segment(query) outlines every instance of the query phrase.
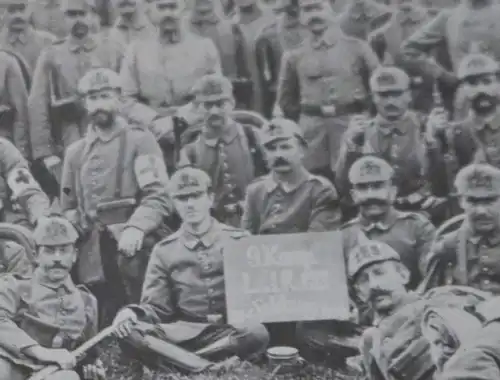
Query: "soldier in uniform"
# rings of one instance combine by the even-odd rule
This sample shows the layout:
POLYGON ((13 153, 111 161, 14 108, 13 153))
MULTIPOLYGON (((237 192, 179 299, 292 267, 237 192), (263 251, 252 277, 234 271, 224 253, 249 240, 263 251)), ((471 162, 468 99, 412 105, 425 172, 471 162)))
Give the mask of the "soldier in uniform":
POLYGON ((428 258, 426 271, 429 286, 436 286, 454 284, 469 286, 500 295, 500 268, 498 262, 497 255, 500 245, 500 169, 487 164, 472 164, 461 169, 456 178, 455 184, 459 197, 460 204, 465 214, 465 219, 461 226, 455 231, 445 235, 434 245, 428 258))
POLYGON ((204 120, 200 136, 193 142, 186 145, 181 153, 181 161, 186 160, 180 166, 188 163, 205 171, 211 178, 213 191, 215 195, 213 211, 216 219, 226 224, 239 227, 241 222, 242 209, 241 204, 244 198, 247 186, 257 177, 265 173, 265 162, 258 138, 258 130, 249 125, 243 125, 232 120, 230 115, 235 103, 231 83, 229 79, 218 74, 204 76, 195 86, 196 101, 205 112, 204 120))
POLYGON ((258 37, 262 30, 275 22, 275 15, 271 9, 265 7, 257 0, 235 0, 236 10, 233 20, 236 24, 234 30, 242 41, 242 54, 244 66, 237 68, 244 71, 241 76, 246 79, 250 79, 251 87, 247 86, 247 95, 245 100, 246 108, 262 114, 264 109, 263 89, 259 80, 259 73, 256 58, 256 45, 258 37))
POLYGON ((75 359, 69 352, 97 333, 97 302, 93 295, 85 288, 74 284, 70 275, 70 271, 77 258, 75 245, 78 235, 72 225, 62 217, 51 216, 38 225, 34 232, 35 239, 38 249, 36 270, 30 276, 16 275, 6 275, 1 277, 0 298, 0 378, 12 380, 24 380, 30 377, 32 372, 40 369, 40 363, 44 366, 52 364, 60 366, 60 370, 44 378, 46 380, 77 380, 81 379, 104 380, 105 376, 102 363, 91 356, 83 368, 76 367, 75 359))
POLYGON ((150 131, 142 125, 131 124, 119 115, 120 99, 118 74, 108 69, 95 69, 89 71, 80 81, 79 92, 84 97, 85 107, 90 119, 87 136, 71 145, 67 150, 63 168, 61 204, 66 217, 76 226, 82 238, 77 272, 80 282, 94 286, 96 294, 106 307, 103 312, 114 312, 113 307, 120 307, 124 289, 129 302, 138 302, 150 247, 161 231, 162 222, 171 211, 166 190, 167 175, 160 148, 150 131))
POLYGON ((134 42, 128 48, 121 68, 122 90, 124 101, 122 112, 129 118, 150 126, 157 139, 165 139, 174 142, 173 123, 164 123, 164 117, 173 115, 178 107, 185 105, 191 101, 191 91, 195 83, 206 74, 217 73, 221 72, 220 58, 214 43, 208 38, 198 36, 188 31, 182 21, 185 3, 179 0, 156 0, 152 5, 151 16, 157 29, 157 34, 148 39, 134 42))
POLYGON ((256 41, 256 59, 258 70, 260 85, 262 89, 263 103, 263 113, 265 117, 270 118, 278 115, 273 115, 273 108, 275 104, 280 65, 284 52, 298 47, 309 34, 306 28, 300 23, 299 16, 299 5, 298 0, 278 0, 274 8, 278 14, 276 21, 262 30, 256 41))
POLYGON ((77 97, 77 84, 81 77, 90 69, 94 67, 107 67, 117 71, 121 57, 120 51, 104 40, 90 34, 91 12, 90 0, 64 0, 62 7, 70 34, 65 38, 55 43, 43 51, 39 59, 35 70, 32 87, 29 99, 30 133, 33 159, 42 161, 46 168, 50 170, 60 167, 61 159, 65 149, 72 143, 84 136, 87 126, 84 122, 84 111, 79 104, 77 97))
POLYGON ((478 163, 488 163, 500 169, 500 135, 499 131, 500 123, 500 86, 497 76, 500 69, 498 63, 490 56, 476 53, 465 57, 459 67, 458 74, 461 83, 457 95, 462 96, 461 103, 464 108, 460 110, 465 118, 450 122, 448 113, 438 106, 432 110, 427 121, 428 135, 433 138, 446 159, 446 169, 450 191, 456 174, 460 169, 473 162, 478 163))
POLYGON ((443 162, 438 145, 434 144, 434 140, 427 142, 427 136, 422 134, 424 122, 420 116, 408 109, 411 99, 410 80, 407 74, 399 68, 393 67, 381 67, 373 73, 370 82, 374 103, 378 112, 374 118, 367 121, 365 117, 353 117, 349 129, 344 136, 341 152, 336 171, 338 188, 347 210, 350 203, 350 186, 348 178, 349 169, 354 161, 364 154, 369 153, 382 157, 392 166, 395 172, 393 180, 398 191, 395 203, 399 209, 409 211, 426 211, 433 218, 438 218, 443 201, 434 197, 431 193, 430 181, 441 178, 435 173, 445 174, 443 162))
POLYGON ((350 169, 349 178, 352 187, 352 196, 359 209, 358 216, 343 226, 344 236, 344 250, 348 252, 359 243, 358 238, 360 232, 370 239, 382 241, 390 246, 399 253, 402 263, 409 269, 410 277, 407 288, 414 290, 421 281, 424 268, 424 261, 429 251, 434 238, 435 228, 426 217, 419 213, 397 211, 394 204, 398 190, 394 182, 394 171, 386 161, 378 157, 368 155, 357 160, 350 169))
POLYGON ((236 104, 237 108, 248 108, 248 104, 244 104, 249 95, 247 90, 251 90, 251 85, 247 63, 244 58, 245 49, 243 37, 239 28, 230 20, 225 17, 220 0, 192 0, 192 8, 186 17, 187 26, 190 31, 202 37, 209 37, 213 42, 217 48, 220 58, 222 71, 223 75, 231 79, 236 97, 236 104))
POLYGON ((395 9, 390 20, 381 27, 373 31, 368 37, 369 42, 381 61, 390 62, 396 66, 401 68, 407 72, 411 79, 412 99, 412 108, 425 113, 430 112, 433 99, 431 95, 433 90, 434 78, 419 67, 408 65, 401 55, 401 44, 405 40, 426 22, 428 18, 427 12, 424 8, 412 3, 412 0, 392 0, 391 4, 393 5, 395 9))
MULTIPOLYGON (((254 357, 265 350, 269 339, 267 330, 260 324, 236 326, 227 325, 222 253, 226 242, 241 239, 249 235, 245 231, 222 224, 210 216, 210 209, 213 203, 213 195, 209 176, 199 168, 181 168, 173 175, 169 184, 170 193, 183 223, 177 232, 157 244, 151 256, 144 285, 140 304, 130 306, 121 311, 115 319, 115 323, 126 321, 118 330, 118 336, 125 339, 135 348, 134 357, 139 358, 146 364, 172 360, 169 350, 162 351, 162 356, 154 355, 145 343, 145 335, 133 333, 139 331, 137 321, 143 322, 155 328, 146 329, 146 335, 151 334, 176 345, 185 350, 194 351, 210 346, 215 349, 206 351, 206 355, 236 355, 246 358, 254 357)), ((180 362, 188 362, 188 356, 177 355, 180 362)), ((239 253, 224 251, 225 255, 239 253)))
POLYGON ((500 58, 500 45, 497 41, 497 37, 500 31, 500 25, 497 21, 500 15, 500 5, 494 0, 462 0, 459 6, 449 9, 444 9, 431 21, 425 24, 404 42, 402 46, 402 54, 410 64, 419 66, 430 75, 441 82, 449 93, 446 97, 451 99, 457 83, 456 72, 461 61, 469 52, 472 44, 479 43, 482 51, 486 51, 496 58, 500 58))
POLYGON ((65 20, 64 11, 61 6, 65 0, 37 0, 33 2, 33 7, 30 18, 31 23, 35 29, 45 31, 55 35, 58 39, 62 39, 68 35, 68 28, 65 20))
POLYGON ((31 79, 39 56, 42 50, 53 43, 56 37, 49 32, 35 29, 29 22, 34 6, 34 1, 30 0, 6 0, 6 10, 3 27, 0 33, 0 43, 2 47, 14 52, 23 59, 31 79))
POLYGON ((378 66, 378 60, 375 54, 366 43, 352 37, 345 36, 334 21, 334 15, 327 0, 300 0, 301 22, 309 28, 311 35, 300 47, 286 52, 283 57, 278 88, 277 103, 286 118, 299 122, 308 145, 304 161, 306 168, 316 174, 320 174, 332 179, 332 171, 336 164, 339 152, 341 137, 347 128, 349 115, 359 112, 359 100, 365 99, 368 92, 368 83, 371 72, 378 66))
POLYGON ((144 11, 144 0, 112 0, 113 6, 117 11, 118 17, 108 32, 107 37, 115 43, 120 45, 122 50, 125 51, 128 45, 132 42, 138 39, 141 40, 151 37, 155 32, 154 27, 144 11))
POLYGON ((291 120, 283 119, 274 119, 263 129, 261 138, 270 170, 270 174, 261 177, 248 186, 244 207, 242 226, 253 234, 273 234, 330 231, 338 228, 340 221, 337 192, 329 181, 323 177, 314 175, 307 171, 302 161, 307 147, 303 134, 299 126, 291 120))

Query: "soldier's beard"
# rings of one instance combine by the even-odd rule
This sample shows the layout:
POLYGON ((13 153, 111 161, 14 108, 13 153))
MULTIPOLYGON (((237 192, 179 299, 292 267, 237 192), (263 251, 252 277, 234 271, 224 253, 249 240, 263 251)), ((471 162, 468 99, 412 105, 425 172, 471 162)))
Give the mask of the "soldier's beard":
POLYGON ((365 199, 358 203, 359 207, 360 213, 365 219, 372 221, 378 221, 383 219, 387 214, 390 208, 390 204, 387 199, 379 199, 372 198, 370 199, 365 199))
POLYGON ((91 116, 95 126, 102 129, 108 129, 113 125, 115 118, 114 114, 112 112, 103 110, 96 110, 91 116))
POLYGON ((71 29, 71 35, 79 39, 81 39, 87 36, 89 32, 90 28, 87 24, 80 22, 76 22, 71 29))
POLYGON ((480 92, 473 96, 471 100, 471 107, 477 116, 487 116, 493 114, 497 109, 499 101, 497 96, 491 95, 484 92, 480 92))

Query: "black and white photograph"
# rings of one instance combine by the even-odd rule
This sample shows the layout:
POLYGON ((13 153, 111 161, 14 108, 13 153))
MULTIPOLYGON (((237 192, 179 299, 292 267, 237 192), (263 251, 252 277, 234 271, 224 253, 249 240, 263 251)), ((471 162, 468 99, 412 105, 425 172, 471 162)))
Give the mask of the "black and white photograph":
POLYGON ((500 380, 500 0, 0 0, 0 380, 500 380))

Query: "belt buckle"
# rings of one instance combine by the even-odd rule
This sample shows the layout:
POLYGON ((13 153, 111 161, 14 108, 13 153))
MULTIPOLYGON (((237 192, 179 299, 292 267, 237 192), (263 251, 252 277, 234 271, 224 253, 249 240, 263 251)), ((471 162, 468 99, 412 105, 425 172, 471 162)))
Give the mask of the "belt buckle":
POLYGON ((324 105, 320 107, 322 115, 327 117, 336 115, 336 106, 334 105, 324 105))

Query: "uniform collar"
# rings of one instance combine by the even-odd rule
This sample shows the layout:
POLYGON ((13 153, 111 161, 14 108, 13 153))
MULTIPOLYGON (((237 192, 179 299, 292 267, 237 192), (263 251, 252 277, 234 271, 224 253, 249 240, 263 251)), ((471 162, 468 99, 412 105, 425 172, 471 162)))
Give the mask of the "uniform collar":
POLYGON ((90 35, 86 37, 84 41, 78 41, 74 38, 70 36, 67 39, 68 47, 69 45, 69 50, 72 52, 86 51, 87 52, 94 50, 97 44, 94 38, 94 37, 90 35))
POLYGON ((220 19, 215 12, 216 11, 214 11, 207 14, 201 14, 196 12, 192 12, 192 16, 191 14, 190 19, 191 24, 192 24, 199 27, 204 25, 205 24, 214 25, 219 23, 220 19))
POLYGON ((284 183, 276 180, 272 173, 268 174, 264 180, 265 187, 267 192, 271 193, 277 189, 279 186, 282 190, 287 193, 291 193, 294 191, 304 183, 308 181, 312 178, 312 174, 304 170, 303 173, 294 184, 284 183))
POLYGON ((500 110, 497 110, 497 111, 493 116, 491 119, 483 121, 482 120, 478 120, 472 116, 473 122, 472 124, 475 129, 481 131, 485 129, 487 127, 492 130, 499 130, 500 126, 500 110))
POLYGON ((334 26, 330 26, 318 40, 312 40, 312 47, 315 49, 329 48, 332 47, 338 42, 339 38, 339 34, 342 33, 339 28, 338 28, 334 26))
POLYGON ((221 224, 216 220, 213 217, 211 221, 211 226, 205 234, 201 236, 197 236, 192 234, 186 230, 184 226, 181 226, 181 234, 183 243, 188 249, 192 250, 201 243, 205 248, 210 248, 214 244, 218 237, 221 230, 221 224))
POLYGON ((240 125, 235 122, 231 120, 225 128, 226 129, 221 137, 208 137, 208 132, 206 128, 203 129, 202 137, 206 145, 212 147, 216 147, 219 141, 222 140, 226 144, 230 144, 234 139, 240 135, 240 125))
POLYGON ((120 134, 125 131, 126 127, 126 121, 121 117, 116 117, 114 125, 114 130, 111 134, 107 135, 102 134, 97 127, 90 123, 85 140, 86 139, 87 146, 92 145, 95 141, 99 140, 105 142, 111 141, 120 134))
POLYGON ((476 246, 481 243, 485 242, 490 247, 495 247, 500 245, 500 231, 497 231, 494 235, 483 236, 475 234, 469 222, 466 220, 465 224, 467 239, 469 242, 476 246))
POLYGON ((4 27, 0 33, 1 40, 8 44, 12 45, 19 44, 26 45, 32 36, 34 32, 32 26, 27 26, 25 30, 19 33, 13 33, 9 31, 8 27, 4 27))
POLYGON ((391 208, 385 219, 377 222, 373 222, 364 218, 360 214, 357 218, 358 223, 360 224, 362 229, 366 232, 370 232, 374 230, 378 230, 384 232, 389 230, 396 222, 399 218, 400 212, 393 208, 391 208))
POLYGON ((128 30, 132 29, 136 31, 139 31, 144 29, 148 27, 149 25, 149 21, 145 15, 141 12, 138 12, 132 23, 132 24, 126 22, 124 18, 120 16, 116 21, 115 23, 115 27, 122 30, 128 30))
POLYGON ((185 36, 186 35, 186 31, 185 30, 184 31, 182 25, 176 32, 165 35, 158 30, 160 44, 165 45, 171 45, 179 43, 185 36))
POLYGON ((44 274, 42 269, 38 268, 33 272, 33 279, 36 283, 45 287, 53 290, 57 290, 61 288, 65 289, 69 293, 73 293, 77 289, 71 278, 69 274, 66 279, 63 283, 56 283, 58 284, 51 283, 49 279, 44 274))
POLYGON ((408 132, 407 128, 407 124, 405 122, 408 116, 408 112, 406 112, 401 118, 395 121, 390 121, 385 119, 378 114, 375 118, 376 124, 378 126, 378 130, 384 135, 387 136, 392 134, 397 135, 404 135, 408 132))

